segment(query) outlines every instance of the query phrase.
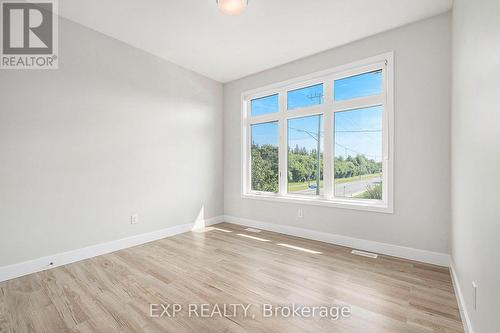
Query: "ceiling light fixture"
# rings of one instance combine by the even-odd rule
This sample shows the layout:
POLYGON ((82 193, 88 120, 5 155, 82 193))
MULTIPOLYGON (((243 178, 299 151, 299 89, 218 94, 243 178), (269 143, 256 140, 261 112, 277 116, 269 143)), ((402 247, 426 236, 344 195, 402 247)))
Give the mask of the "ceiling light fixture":
POLYGON ((216 0, 216 2, 220 10, 224 13, 230 15, 238 15, 242 13, 246 8, 248 4, 248 0, 216 0))

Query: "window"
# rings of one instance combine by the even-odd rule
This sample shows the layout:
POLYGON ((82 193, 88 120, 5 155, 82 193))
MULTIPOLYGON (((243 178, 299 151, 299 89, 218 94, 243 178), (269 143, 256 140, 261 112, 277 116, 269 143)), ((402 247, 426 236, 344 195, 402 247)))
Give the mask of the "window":
POLYGON ((317 84, 315 85, 290 91, 287 92, 287 109, 290 110, 322 104, 323 102, 323 84, 317 84))
POLYGON ((336 112, 334 122, 335 143, 334 150, 334 195, 337 197, 348 198, 361 198, 378 200, 382 200, 382 115, 383 111, 381 106, 377 106, 368 108, 336 112))
POLYGON ((251 116, 257 116, 271 113, 278 112, 279 110, 278 94, 262 97, 251 100, 251 116))
POLYGON ((278 122, 270 122, 268 123, 255 124, 251 126, 251 157, 252 183, 251 187, 253 191, 274 192, 278 192, 278 135, 278 122))
POLYGON ((318 195, 323 194, 323 147, 322 124, 322 115, 309 116, 291 119, 288 120, 288 193, 304 195, 318 195))
POLYGON ((288 81, 249 92, 243 93, 243 123, 242 195, 246 198, 290 202, 384 212, 393 212, 392 184, 393 180, 393 83, 392 52, 377 57, 288 81))
POLYGON ((335 94, 334 99, 337 101, 346 100, 380 94, 382 91, 382 70, 375 70, 377 71, 370 72, 349 77, 337 80, 335 80, 334 88, 335 94))

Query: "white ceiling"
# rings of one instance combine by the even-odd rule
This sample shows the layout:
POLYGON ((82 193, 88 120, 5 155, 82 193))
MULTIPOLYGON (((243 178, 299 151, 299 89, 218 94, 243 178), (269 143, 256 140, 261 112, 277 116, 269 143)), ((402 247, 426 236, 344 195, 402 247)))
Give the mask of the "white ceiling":
POLYGON ((215 0, 59 0, 62 16, 189 69, 221 82, 227 82, 393 28, 448 11, 452 5, 452 0, 250 0, 247 10, 241 16, 226 16, 218 10, 215 0))

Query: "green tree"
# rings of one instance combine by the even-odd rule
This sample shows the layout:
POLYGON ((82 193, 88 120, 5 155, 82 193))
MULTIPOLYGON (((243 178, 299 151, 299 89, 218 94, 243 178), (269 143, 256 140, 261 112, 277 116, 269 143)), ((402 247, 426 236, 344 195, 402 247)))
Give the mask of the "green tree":
POLYGON ((278 147, 268 144, 260 146, 252 143, 251 156, 252 154, 252 163, 251 167, 252 175, 252 189, 257 191, 274 192, 278 192, 278 180, 279 176, 278 165, 278 147))
POLYGON ((373 174, 382 172, 382 163, 376 161, 372 159, 369 159, 364 155, 359 154, 354 157, 348 156, 344 160, 344 157, 335 157, 334 168, 335 178, 345 178, 369 174, 373 174))

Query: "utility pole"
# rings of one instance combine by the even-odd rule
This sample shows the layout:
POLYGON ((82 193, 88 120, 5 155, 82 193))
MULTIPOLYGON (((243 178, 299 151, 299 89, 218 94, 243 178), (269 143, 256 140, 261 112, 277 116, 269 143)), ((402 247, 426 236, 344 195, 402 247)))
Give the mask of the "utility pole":
MULTIPOLYGON (((321 115, 318 115, 318 122, 317 143, 317 167, 316 188, 316 195, 319 195, 320 187, 320 182, 321 162, 320 158, 321 156, 320 152, 321 146, 320 147, 321 142, 320 137, 321 139, 321 115)), ((321 104, 323 96, 323 94, 319 94, 317 93, 313 95, 308 95, 307 97, 312 100, 317 98, 319 103, 317 104, 321 104)))

